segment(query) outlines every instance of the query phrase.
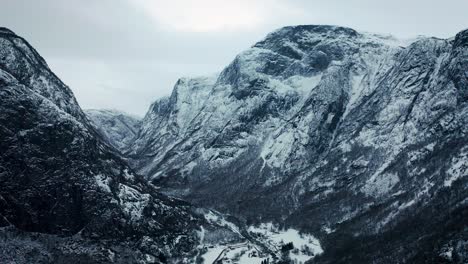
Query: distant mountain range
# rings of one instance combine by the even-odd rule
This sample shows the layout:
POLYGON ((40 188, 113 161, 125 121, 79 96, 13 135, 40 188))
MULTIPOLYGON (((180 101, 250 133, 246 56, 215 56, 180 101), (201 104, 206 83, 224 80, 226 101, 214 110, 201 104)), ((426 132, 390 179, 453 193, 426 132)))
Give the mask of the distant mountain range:
POLYGON ((125 151, 135 139, 138 133, 140 125, 140 118, 115 110, 107 110, 91 109, 89 110, 85 110, 85 113, 88 117, 95 128, 104 138, 106 142, 111 144, 115 148, 120 151, 125 151))

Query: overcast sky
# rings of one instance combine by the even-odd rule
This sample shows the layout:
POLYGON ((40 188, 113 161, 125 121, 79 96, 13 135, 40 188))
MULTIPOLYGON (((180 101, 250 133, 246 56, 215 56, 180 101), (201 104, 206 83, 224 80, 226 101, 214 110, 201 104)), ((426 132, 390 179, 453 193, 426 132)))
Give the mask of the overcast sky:
POLYGON ((269 32, 282 26, 298 24, 329 24, 347 26, 362 31, 390 34, 403 38, 425 35, 447 38, 468 27, 468 0, 381 0, 186 0, 0 0, 0 26, 6 26, 27 39, 41 54, 55 73, 73 90, 82 108, 113 108, 143 116, 152 101, 170 93, 178 77, 206 75, 221 71, 239 52, 249 47, 262 38, 269 32))

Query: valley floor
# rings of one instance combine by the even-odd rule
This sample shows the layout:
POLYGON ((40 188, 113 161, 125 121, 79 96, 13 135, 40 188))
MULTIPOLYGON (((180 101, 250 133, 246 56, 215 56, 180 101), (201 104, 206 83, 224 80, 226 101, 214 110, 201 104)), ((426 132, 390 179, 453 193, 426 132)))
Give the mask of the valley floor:
POLYGON ((269 261, 266 263, 275 263, 280 260, 287 260, 291 263, 303 263, 317 255, 323 253, 322 247, 317 239, 309 234, 301 233, 297 230, 291 228, 285 229, 281 229, 277 226, 271 223, 263 223, 257 226, 240 227, 226 220, 220 216, 210 212, 205 217, 241 235, 243 241, 230 243, 204 243, 200 246, 202 254, 201 253, 202 264, 225 263, 248 264, 259 264, 263 261, 269 261))

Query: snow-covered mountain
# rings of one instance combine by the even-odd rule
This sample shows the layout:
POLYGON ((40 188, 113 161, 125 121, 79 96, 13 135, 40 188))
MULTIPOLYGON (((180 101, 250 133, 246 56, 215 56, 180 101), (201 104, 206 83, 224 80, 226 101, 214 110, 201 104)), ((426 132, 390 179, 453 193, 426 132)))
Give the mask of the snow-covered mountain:
POLYGON ((117 110, 97 109, 90 109, 84 111, 87 116, 90 120, 92 125, 98 130, 108 143, 120 151, 127 149, 134 140, 138 132, 140 125, 140 118, 117 110))
POLYGON ((225 239, 239 239, 240 235, 206 218, 207 210, 193 207, 185 202, 162 195, 140 176, 135 174, 113 148, 104 143, 104 138, 94 129, 77 103, 70 89, 53 74, 39 54, 23 39, 7 29, 0 27, 0 263, 194 263, 202 254, 201 243, 205 243, 200 234, 203 230, 203 237, 216 236, 220 231, 225 239))
POLYGON ((410 42, 336 26, 294 26, 277 30, 238 56, 217 76, 179 79, 171 96, 156 101, 141 122, 113 112, 103 111, 83 112, 68 87, 53 74, 42 57, 23 39, 7 29, 0 27, 0 263, 211 263, 215 261, 239 263, 260 263, 268 259, 270 263, 304 262, 313 263, 467 263, 468 176, 468 29, 450 39, 422 38, 410 42), (175 196, 217 211, 204 209, 179 200, 175 196))
POLYGON ((277 30, 241 54, 216 77, 179 79, 171 96, 155 102, 142 121, 140 132, 128 151, 133 167, 165 192, 199 204, 234 214, 250 222, 274 221, 312 232, 324 241, 324 254, 315 261, 326 263, 388 263, 390 259, 406 262, 466 260, 466 218, 467 214, 468 120, 468 29, 449 39, 419 38, 413 42, 403 42, 392 37, 360 32, 342 26, 312 26, 287 27, 277 30))

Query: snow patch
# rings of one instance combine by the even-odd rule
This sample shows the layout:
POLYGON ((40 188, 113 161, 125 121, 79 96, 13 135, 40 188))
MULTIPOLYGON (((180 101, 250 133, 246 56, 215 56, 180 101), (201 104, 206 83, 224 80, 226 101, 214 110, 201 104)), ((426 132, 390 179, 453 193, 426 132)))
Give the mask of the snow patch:
POLYGON ((142 216, 143 211, 150 201, 152 197, 148 194, 142 194, 134 188, 121 184, 120 183, 118 197, 120 198, 120 202, 124 213, 133 221, 139 220, 142 216))
POLYGON ((322 254, 323 250, 318 240, 310 234, 300 233, 297 229, 290 228, 283 230, 271 223, 263 223, 257 227, 253 226, 249 227, 248 231, 259 239, 264 240, 266 245, 274 252, 278 252, 281 250, 281 246, 291 242, 296 250, 291 250, 289 253, 289 257, 296 263, 303 263, 317 255, 322 254))
POLYGON ((363 81, 365 75, 356 75, 351 78, 351 89, 348 93, 348 97, 349 99, 344 113, 342 118, 344 119, 355 106, 359 99, 363 89, 362 81, 363 81))
POLYGON ((466 152, 459 156, 452 159, 451 165, 449 169, 447 171, 447 175, 449 176, 444 182, 444 186, 449 187, 451 187, 453 183, 459 179, 468 175, 468 153, 466 152))
POLYGON ((97 175, 96 174, 95 179, 97 184, 100 189, 106 192, 111 192, 111 190, 109 186, 109 178, 103 175, 99 175, 101 174, 97 175))
POLYGON ((221 214, 213 212, 214 211, 209 211, 208 213, 204 214, 205 219, 210 223, 213 224, 220 226, 226 227, 227 228, 234 232, 234 233, 241 234, 238 227, 233 223, 226 220, 221 214))
POLYGON ((384 173, 382 174, 378 173, 380 174, 375 174, 372 178, 367 181, 365 187, 364 185, 363 191, 368 195, 378 196, 384 194, 388 193, 399 181, 400 180, 397 174, 395 173, 384 173))
POLYGON ((204 254, 203 253, 202 257, 204 261, 203 263, 206 264, 213 264, 214 262, 225 248, 225 246, 217 245, 216 246, 212 246, 208 247, 208 251, 204 254))

